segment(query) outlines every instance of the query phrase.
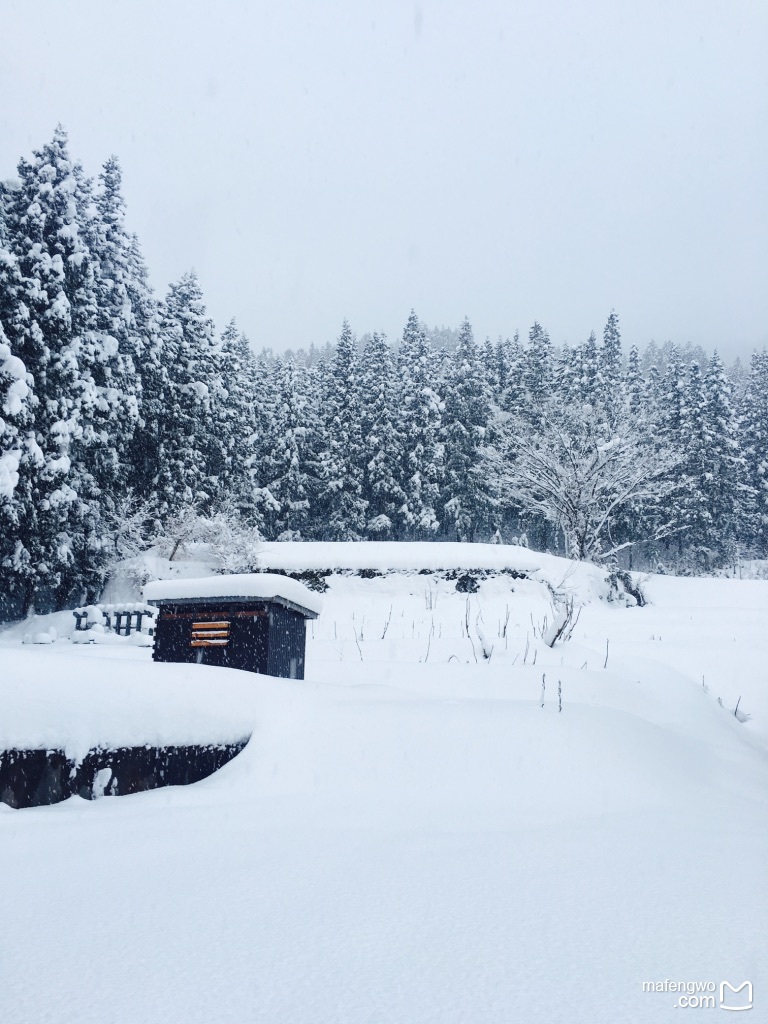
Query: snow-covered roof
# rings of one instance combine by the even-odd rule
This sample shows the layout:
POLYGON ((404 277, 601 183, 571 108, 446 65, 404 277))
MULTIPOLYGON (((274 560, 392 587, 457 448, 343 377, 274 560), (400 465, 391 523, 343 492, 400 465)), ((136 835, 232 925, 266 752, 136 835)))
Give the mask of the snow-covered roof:
POLYGON ((189 602, 199 599, 211 599, 237 601, 252 599, 270 601, 308 613, 308 617, 315 617, 321 612, 322 598, 299 582, 279 574, 263 573, 221 575, 202 578, 163 580, 149 583, 145 586, 143 594, 145 600, 153 604, 171 601, 189 602))

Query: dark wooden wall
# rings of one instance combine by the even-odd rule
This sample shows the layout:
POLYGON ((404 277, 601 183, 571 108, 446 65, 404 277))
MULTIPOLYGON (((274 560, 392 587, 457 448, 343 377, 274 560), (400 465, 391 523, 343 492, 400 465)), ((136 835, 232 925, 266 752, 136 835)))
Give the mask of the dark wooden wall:
POLYGON ((303 615, 280 606, 271 606, 269 627, 267 674, 289 678, 304 679, 306 635, 306 621, 303 615))
POLYGON ((161 662, 201 663, 290 678, 304 679, 306 628, 304 615, 279 605, 263 602, 256 604, 234 603, 218 604, 212 601, 198 604, 184 603, 163 603, 156 621, 153 660, 161 662))

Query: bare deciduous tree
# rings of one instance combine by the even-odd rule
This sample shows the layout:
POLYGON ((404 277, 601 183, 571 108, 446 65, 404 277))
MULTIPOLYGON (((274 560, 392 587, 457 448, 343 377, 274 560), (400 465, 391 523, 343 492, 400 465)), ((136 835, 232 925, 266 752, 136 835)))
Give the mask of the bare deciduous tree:
POLYGON ((653 524, 646 539, 659 539, 675 531, 676 524, 661 515, 664 501, 677 487, 670 475, 680 458, 650 442, 640 423, 626 413, 608 418, 597 408, 588 405, 568 408, 549 402, 536 426, 511 419, 505 427, 505 460, 501 473, 501 495, 527 512, 537 514, 564 532, 569 556, 581 560, 607 560, 632 542, 614 543, 612 536, 620 517, 631 510, 653 524))

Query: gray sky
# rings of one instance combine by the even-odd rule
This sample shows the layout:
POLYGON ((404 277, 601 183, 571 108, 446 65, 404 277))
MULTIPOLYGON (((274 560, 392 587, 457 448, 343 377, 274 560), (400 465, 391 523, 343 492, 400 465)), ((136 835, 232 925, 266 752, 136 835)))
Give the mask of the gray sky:
POLYGON ((692 341, 730 356, 768 343, 768 8, 764 0, 570 0, 402 2, 287 0, 264 2, 5 0, 0 39, 0 177, 12 176, 18 158, 49 139, 58 120, 69 130, 72 152, 93 175, 112 151, 122 160, 130 226, 139 233, 157 291, 194 265, 218 328, 234 315, 256 345, 283 348, 334 339, 345 315, 358 333, 378 329, 398 337, 412 305, 427 323, 455 326, 468 314, 479 338, 526 330, 538 318, 556 341, 579 342, 617 308, 625 342, 692 341))

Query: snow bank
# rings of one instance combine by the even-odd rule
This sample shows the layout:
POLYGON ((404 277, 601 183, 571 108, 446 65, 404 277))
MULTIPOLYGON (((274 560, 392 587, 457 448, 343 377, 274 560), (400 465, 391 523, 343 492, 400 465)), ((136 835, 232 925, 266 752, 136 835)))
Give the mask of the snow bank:
POLYGON ((250 735, 255 725, 254 692, 260 678, 234 670, 195 665, 170 664, 154 665, 149 652, 132 645, 77 651, 69 645, 53 644, 28 651, 8 647, 2 650, 3 673, 0 682, 0 749, 60 749, 76 761, 91 748, 148 745, 161 746, 234 742, 250 735))
POLYGON ((322 599, 302 584, 285 576, 267 573, 222 575, 195 579, 154 581, 144 587, 144 599, 155 604, 164 601, 216 598, 226 600, 233 599, 254 598, 299 606, 318 616, 322 607, 322 599))
POLYGON ((579 562, 513 545, 476 544, 441 542, 283 542, 265 544, 260 552, 259 561, 263 569, 294 573, 318 571, 333 572, 358 572, 367 570, 383 574, 390 572, 401 573, 476 571, 487 573, 519 573, 581 603, 609 596, 610 589, 605 570, 591 563, 579 562))
POLYGON ((368 569, 380 571, 395 570, 417 571, 421 570, 480 569, 489 570, 514 569, 530 572, 555 565, 568 567, 571 563, 567 560, 533 551, 519 546, 505 545, 427 542, 277 542, 264 544, 260 552, 260 562, 267 568, 288 571, 333 569, 342 570, 355 570, 368 569))

